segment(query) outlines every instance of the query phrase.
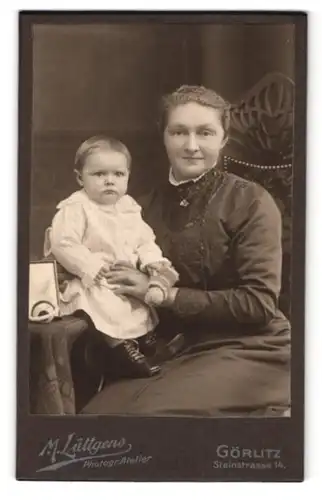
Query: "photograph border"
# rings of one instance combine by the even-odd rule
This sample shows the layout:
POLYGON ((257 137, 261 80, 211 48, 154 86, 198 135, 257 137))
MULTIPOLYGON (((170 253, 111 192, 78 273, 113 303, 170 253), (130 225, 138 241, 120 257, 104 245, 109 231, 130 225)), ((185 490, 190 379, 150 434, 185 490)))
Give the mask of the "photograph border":
MULTIPOLYGON (((306 173, 306 112, 307 90, 307 15, 302 12, 214 12, 131 12, 27 11, 19 13, 19 71, 18 236, 17 325, 18 335, 17 358, 17 444, 16 477, 21 480, 188 481, 303 481, 304 395, 305 264, 306 173), (295 80, 296 84, 294 129, 292 267, 291 315, 292 335, 291 388, 291 416, 286 418, 237 418, 169 417, 144 417, 96 415, 68 416, 42 416, 29 414, 29 351, 28 316, 29 244, 29 226, 31 163, 32 73, 32 25, 37 24, 138 23, 136 22, 202 23, 227 24, 250 23, 295 24, 295 80), (105 465, 93 468, 70 464, 65 467, 55 467, 53 456, 68 450, 72 443, 86 450, 90 440, 101 443, 97 448, 114 447, 121 457, 131 449, 134 462, 124 460, 123 466, 105 465), (250 449, 255 460, 242 469, 229 467, 229 454, 241 452, 250 449), (263 469, 250 466, 261 456, 269 459, 272 467, 263 469), (213 467, 224 449, 228 467, 213 467), (162 436, 167 434, 168 442, 162 436)), ((109 458, 103 460, 110 462, 112 453, 108 453, 109 458)))

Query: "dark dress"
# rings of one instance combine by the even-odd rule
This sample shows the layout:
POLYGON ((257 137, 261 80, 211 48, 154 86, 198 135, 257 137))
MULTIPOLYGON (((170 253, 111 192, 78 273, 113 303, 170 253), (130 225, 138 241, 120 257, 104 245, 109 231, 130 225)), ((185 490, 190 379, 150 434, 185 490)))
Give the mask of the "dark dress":
POLYGON ((185 349, 180 355, 166 362, 160 375, 152 379, 124 380, 109 385, 86 406, 82 413, 103 414, 117 413, 159 415, 196 415, 215 416, 274 415, 287 408, 290 402, 290 330, 288 321, 278 308, 278 299, 280 290, 282 254, 281 245, 281 215, 271 196, 260 186, 230 174, 212 170, 198 181, 175 187, 168 183, 151 193, 144 202, 144 218, 155 231, 158 244, 180 273, 179 291, 171 309, 159 309, 162 334, 169 337, 181 331, 185 337, 185 349))

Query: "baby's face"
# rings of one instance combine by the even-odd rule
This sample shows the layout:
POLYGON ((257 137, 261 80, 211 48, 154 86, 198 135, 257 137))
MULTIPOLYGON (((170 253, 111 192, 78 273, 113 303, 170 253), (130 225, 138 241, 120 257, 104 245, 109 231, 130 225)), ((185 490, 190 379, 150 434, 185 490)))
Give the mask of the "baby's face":
POLYGON ((129 175, 128 162, 126 156, 120 152, 103 150, 94 152, 88 156, 81 172, 78 176, 78 182, 85 190, 90 199, 100 204, 107 205, 115 204, 127 191, 129 175))

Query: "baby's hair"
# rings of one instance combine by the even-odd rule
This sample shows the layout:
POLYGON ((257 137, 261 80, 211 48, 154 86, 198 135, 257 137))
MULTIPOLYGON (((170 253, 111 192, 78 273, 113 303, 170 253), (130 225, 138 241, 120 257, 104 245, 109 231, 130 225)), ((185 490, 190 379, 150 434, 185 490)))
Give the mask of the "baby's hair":
POLYGON ((161 105, 161 123, 162 131, 166 127, 169 114, 169 112, 177 106, 186 104, 192 102, 199 104, 206 107, 210 107, 219 111, 223 128, 226 137, 228 134, 230 123, 230 106, 228 102, 223 99, 220 95, 213 90, 202 86, 187 85, 183 85, 170 94, 163 97, 161 105))
POLYGON ((112 151, 122 153, 126 157, 128 165, 128 169, 130 170, 132 161, 130 153, 128 149, 122 142, 117 139, 110 137, 105 136, 94 136, 88 139, 81 144, 78 149, 75 156, 75 169, 80 172, 81 172, 89 155, 97 151, 112 151))

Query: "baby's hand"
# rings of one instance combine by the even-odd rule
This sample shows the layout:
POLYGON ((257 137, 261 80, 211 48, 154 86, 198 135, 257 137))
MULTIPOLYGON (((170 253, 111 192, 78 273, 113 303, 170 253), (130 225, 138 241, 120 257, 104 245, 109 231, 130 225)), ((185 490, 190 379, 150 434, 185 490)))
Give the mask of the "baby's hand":
POLYGON ((102 279, 106 278, 109 272, 109 267, 107 266, 102 266, 98 273, 97 274, 94 280, 96 284, 100 282, 102 279))
POLYGON ((148 289, 148 290, 145 296, 145 303, 151 306, 157 306, 161 304, 166 299, 165 294, 161 287, 153 286, 148 289))

